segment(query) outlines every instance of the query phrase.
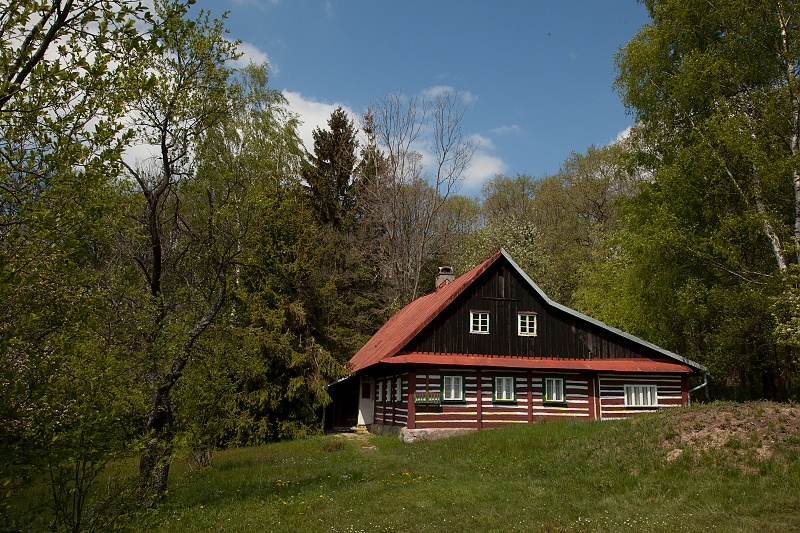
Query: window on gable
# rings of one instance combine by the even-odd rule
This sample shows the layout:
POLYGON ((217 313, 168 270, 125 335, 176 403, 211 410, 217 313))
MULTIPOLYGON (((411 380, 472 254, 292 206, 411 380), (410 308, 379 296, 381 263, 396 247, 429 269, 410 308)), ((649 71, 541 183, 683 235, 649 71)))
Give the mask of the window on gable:
POLYGON ((544 379, 544 402, 561 403, 565 402, 564 381, 562 378, 554 378, 550 377, 544 379))
POLYGON ((395 401, 397 402, 401 402, 402 400, 402 378, 398 377, 396 380, 395 391, 395 401))
POLYGON ((489 334, 489 313, 482 311, 470 311, 470 333, 483 334, 489 334))
POLYGON ((518 336, 537 336, 537 315, 534 313, 518 313, 518 336))
POLYGON ((515 393, 514 378, 510 376, 496 376, 494 382, 494 401, 515 401, 515 393))
POLYGON ((656 406, 658 405, 657 396, 657 385, 625 385, 625 403, 626 407, 635 407, 656 406))
POLYGON ((463 384, 463 377, 459 375, 444 375, 442 378, 442 401, 464 401, 463 384))

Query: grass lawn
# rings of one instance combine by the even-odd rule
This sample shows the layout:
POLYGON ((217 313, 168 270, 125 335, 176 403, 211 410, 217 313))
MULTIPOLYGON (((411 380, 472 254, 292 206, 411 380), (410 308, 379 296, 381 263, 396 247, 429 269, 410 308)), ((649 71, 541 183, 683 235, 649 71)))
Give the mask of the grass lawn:
POLYGON ((404 444, 393 436, 371 436, 361 439, 330 436, 216 453, 213 469, 191 469, 186 462, 173 465, 171 487, 165 504, 130 525, 135 529, 157 531, 340 531, 706 531, 800 531, 800 407, 766 404, 719 404, 638 417, 635 421, 603 422, 558 421, 484 431, 439 441, 404 444))

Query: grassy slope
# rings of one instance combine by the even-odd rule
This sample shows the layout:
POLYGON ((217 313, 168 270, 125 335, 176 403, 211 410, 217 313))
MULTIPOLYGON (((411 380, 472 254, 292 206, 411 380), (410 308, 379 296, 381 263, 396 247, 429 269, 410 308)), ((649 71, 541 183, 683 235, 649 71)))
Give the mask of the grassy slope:
POLYGON ((202 471, 175 468, 168 502, 134 527, 159 531, 567 531, 800 531, 800 408, 762 404, 722 404, 644 416, 629 422, 550 422, 486 431, 440 441, 404 444, 394 437, 370 437, 368 441, 331 436, 218 453, 213 469, 202 471))

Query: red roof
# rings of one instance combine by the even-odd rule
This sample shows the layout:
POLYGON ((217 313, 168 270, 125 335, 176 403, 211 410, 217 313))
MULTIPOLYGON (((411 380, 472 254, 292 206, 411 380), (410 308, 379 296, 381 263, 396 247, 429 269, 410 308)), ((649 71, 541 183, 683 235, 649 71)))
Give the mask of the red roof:
POLYGON ((690 373, 696 371, 707 371, 704 366, 591 318, 550 300, 504 250, 500 249, 486 260, 448 284, 443 284, 432 293, 421 297, 410 303, 393 315, 349 361, 350 371, 355 372, 381 362, 392 363, 420 363, 443 364, 460 366, 475 365, 509 368, 540 368, 588 370, 616 372, 626 371, 690 373), (523 277, 547 305, 607 331, 657 352, 667 360, 655 359, 600 359, 588 360, 494 357, 475 355, 427 353, 401 353, 405 346, 428 325, 471 284, 500 258, 504 257, 523 277))
POLYGON ((495 254, 452 282, 441 285, 432 293, 415 300, 404 307, 392 316, 350 360, 351 370, 354 372, 393 356, 409 342, 473 282, 479 276, 489 268, 502 254, 502 250, 498 250, 495 254))
POLYGON ((558 370, 586 370, 604 372, 636 372, 681 373, 689 374, 693 372, 689 366, 680 363, 642 358, 612 359, 561 359, 543 358, 497 357, 474 355, 422 353, 415 352, 393 356, 382 362, 396 364, 418 363, 435 364, 443 366, 464 366, 490 368, 525 369, 558 370))

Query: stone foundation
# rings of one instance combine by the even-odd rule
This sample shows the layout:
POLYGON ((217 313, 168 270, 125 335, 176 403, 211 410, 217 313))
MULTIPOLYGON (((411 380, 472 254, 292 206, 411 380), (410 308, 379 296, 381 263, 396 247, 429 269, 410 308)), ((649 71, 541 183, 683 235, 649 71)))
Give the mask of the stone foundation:
POLYGON ((400 438, 407 443, 411 443, 420 440, 437 440, 470 433, 476 431, 475 429, 432 429, 413 429, 403 428, 399 433, 400 438))
MULTIPOLYGON (((452 429, 438 428, 416 429, 410 429, 400 426, 394 426, 378 424, 371 424, 365 427, 369 433, 380 435, 389 434, 396 435, 406 443, 410 443, 421 440, 437 440, 459 435, 461 435, 476 431, 475 429, 452 429)), ((365 431, 364 426, 360 426, 361 432, 365 431)))

